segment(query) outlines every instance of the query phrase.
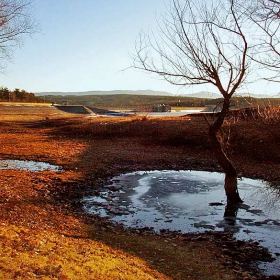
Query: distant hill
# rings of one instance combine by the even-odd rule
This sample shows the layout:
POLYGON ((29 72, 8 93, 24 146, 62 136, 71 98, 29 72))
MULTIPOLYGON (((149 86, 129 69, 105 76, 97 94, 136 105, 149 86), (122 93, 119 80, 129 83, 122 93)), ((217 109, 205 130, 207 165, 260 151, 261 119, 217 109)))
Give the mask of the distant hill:
POLYGON ((34 94, 37 96, 47 96, 51 95, 58 96, 76 96, 95 95, 110 95, 123 94, 142 95, 164 96, 172 96, 172 94, 167 92, 162 91, 144 90, 114 90, 110 91, 95 91, 75 92, 39 92, 34 94))
POLYGON ((217 99, 222 97, 221 94, 214 93, 212 92, 203 91, 199 92, 190 94, 183 94, 182 96, 186 97, 197 98, 202 98, 213 99, 217 99))
MULTIPOLYGON (((156 104, 163 104, 175 107, 203 107, 209 105, 216 105, 222 101, 222 95, 214 99, 215 95, 212 95, 212 98, 201 98, 185 95, 176 96, 172 95, 165 96, 159 95, 136 95, 131 93, 129 94, 112 94, 72 95, 46 95, 38 97, 46 102, 68 105, 81 105, 90 107, 107 109, 125 108, 131 110, 137 110, 146 111, 151 109, 156 104)), ((275 104, 275 105, 279 104, 280 98, 268 98, 240 97, 232 97, 232 106, 240 107, 257 106, 266 106, 275 104)))
MULTIPOLYGON (((222 98, 222 95, 218 93, 208 92, 206 91, 202 91, 200 92, 189 94, 187 94, 181 95, 185 97, 200 98, 214 99, 218 99, 222 98)), ((246 97, 261 98, 280 98, 280 96, 278 95, 276 96, 272 96, 264 94, 257 94, 259 95, 248 93, 239 93, 241 94, 236 94, 233 96, 238 97, 246 97)))
MULTIPOLYGON (((37 96, 79 96, 100 95, 104 96, 109 95, 125 95, 123 94, 142 96, 161 96, 184 97, 195 98, 212 99, 218 99, 222 97, 221 95, 222 94, 205 91, 201 91, 196 93, 175 95, 168 92, 163 91, 145 90, 121 90, 103 91, 99 91, 95 90, 95 91, 73 92, 39 92, 34 94, 37 96)), ((239 94, 235 94, 236 97, 249 96, 256 98, 279 98, 280 96, 271 96, 263 94, 261 95, 256 95, 248 93, 243 93, 239 94)))
POLYGON ((175 95, 168 92, 161 91, 147 90, 114 90, 110 91, 95 91, 73 92, 39 92, 34 94, 37 96, 77 96, 98 95, 119 95, 128 94, 141 96, 141 95, 162 96, 171 96, 175 97, 176 96, 181 97, 179 96, 186 97, 195 98, 214 99, 219 98, 222 96, 219 94, 205 91, 197 92, 199 93, 185 94, 175 95))
POLYGON ((131 93, 129 94, 108 94, 100 95, 102 94, 82 95, 45 95, 37 98, 45 99, 44 101, 58 104, 77 105, 81 105, 106 109, 111 108, 133 108, 134 110, 139 109, 144 110, 144 107, 151 107, 156 104, 163 104, 171 106, 201 107, 205 106, 206 102, 212 99, 204 99, 189 97, 169 95, 161 96, 163 95, 136 95, 131 93))

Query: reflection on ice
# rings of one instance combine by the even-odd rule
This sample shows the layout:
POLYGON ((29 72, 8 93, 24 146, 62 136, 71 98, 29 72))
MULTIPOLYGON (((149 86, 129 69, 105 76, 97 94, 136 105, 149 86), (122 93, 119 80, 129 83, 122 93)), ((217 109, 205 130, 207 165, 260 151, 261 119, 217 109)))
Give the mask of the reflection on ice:
MULTIPOLYGON (((230 231, 239 239, 259 241, 263 246, 268 247, 273 253, 280 254, 280 238, 278 233, 280 224, 280 205, 279 194, 275 196, 275 190, 266 182, 244 178, 238 181, 239 194, 244 203, 235 209, 227 209, 226 204, 226 198, 224 190, 224 174, 212 172, 190 171, 155 171, 151 172, 135 172, 116 177, 112 179, 115 190, 121 187, 122 192, 113 192, 107 191, 106 202, 102 204, 84 201, 86 211, 93 213, 100 213, 100 207, 112 221, 117 222, 129 227, 151 227, 158 232, 162 229, 176 230, 183 233, 190 232, 202 232, 206 230, 230 231), (120 197, 116 202, 112 195, 120 197), (229 218, 227 213, 233 213, 229 218)), ((273 273, 280 273, 280 259, 266 267, 273 273)))

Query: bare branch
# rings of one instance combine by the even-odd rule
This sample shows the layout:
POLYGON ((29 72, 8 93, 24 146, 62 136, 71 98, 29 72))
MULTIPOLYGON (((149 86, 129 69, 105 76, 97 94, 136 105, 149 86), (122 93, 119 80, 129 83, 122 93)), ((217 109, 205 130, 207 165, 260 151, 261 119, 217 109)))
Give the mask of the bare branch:
POLYGON ((14 48, 20 44, 22 39, 26 35, 30 35, 34 33, 36 29, 35 22, 31 16, 28 12, 30 4, 30 2, 23 0, 0 0, 0 56, 2 59, 2 65, 3 63, 3 59, 10 57, 14 48))
POLYGON ((163 19, 162 24, 159 24, 159 33, 142 34, 136 46, 136 53, 133 66, 138 69, 144 70, 148 72, 158 74, 171 83, 177 85, 187 85, 210 84, 214 85, 224 97, 230 98, 241 85, 245 78, 245 74, 248 66, 247 61, 247 54, 248 48, 246 38, 242 31, 242 23, 236 9, 234 0, 229 1, 213 0, 208 1, 180 0, 172 0, 170 3, 170 8, 168 16, 163 19))
POLYGON ((253 34, 252 36, 255 42, 256 47, 254 52, 251 57, 253 61, 257 62, 261 67, 273 72, 269 77, 264 77, 266 80, 279 82, 280 76, 280 8, 280 1, 272 0, 252 0, 249 2, 244 2, 238 3, 243 10, 245 15, 249 18, 253 25, 253 28, 257 28, 257 35, 253 34))

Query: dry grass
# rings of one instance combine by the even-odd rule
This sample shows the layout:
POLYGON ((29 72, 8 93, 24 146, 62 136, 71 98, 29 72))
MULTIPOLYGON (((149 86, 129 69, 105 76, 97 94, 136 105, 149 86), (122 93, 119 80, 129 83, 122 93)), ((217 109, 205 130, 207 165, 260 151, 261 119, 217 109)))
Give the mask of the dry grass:
MULTIPOLYGON (((0 201, 1 205, 0 220, 0 279, 171 279, 241 279, 254 277, 235 263, 233 257, 223 254, 220 246, 216 245, 208 239, 194 240, 177 235, 155 236, 134 234, 112 225, 97 217, 87 217, 80 211, 79 196, 88 189, 94 190, 109 176, 124 172, 135 170, 168 169, 196 169, 219 170, 217 163, 211 154, 207 140, 207 126, 201 118, 175 118, 165 119, 139 118, 96 118, 88 119, 84 117, 67 118, 53 117, 47 120, 38 118, 33 122, 33 115, 28 113, 24 122, 15 116, 13 120, 0 122, 0 157, 7 158, 38 160, 62 165, 66 172, 58 173, 47 171, 35 173, 26 171, 8 170, 0 170, 0 201)), ((263 167, 263 162, 250 153, 245 159, 239 146, 242 139, 243 149, 249 149, 251 140, 259 141, 262 136, 258 130, 254 130, 249 120, 234 124, 231 142, 232 154, 239 168, 244 174, 276 180, 279 176, 279 165, 271 156, 269 164, 274 167, 274 175, 263 167)), ((259 152, 265 156, 267 147, 263 145, 259 152)), ((276 140, 270 141, 269 146, 277 145, 276 140)))
POLYGON ((58 110, 49 104, 39 103, 18 103, 0 102, 0 121, 6 121, 10 122, 17 121, 23 121, 23 122, 44 120, 52 118, 58 118, 58 117, 62 118, 73 117, 73 115, 58 110))
POLYGON ((258 108, 258 116, 264 123, 269 124, 280 123, 280 106, 268 106, 264 108, 258 108))
POLYGON ((0 278, 5 279, 104 279, 172 279, 154 270, 150 269, 146 262, 138 258, 119 250, 110 247, 104 243, 84 238, 79 239, 48 230, 30 232, 29 228, 1 223, 0 232, 2 241, 0 244, 1 252, 0 259, 1 263, 0 278))

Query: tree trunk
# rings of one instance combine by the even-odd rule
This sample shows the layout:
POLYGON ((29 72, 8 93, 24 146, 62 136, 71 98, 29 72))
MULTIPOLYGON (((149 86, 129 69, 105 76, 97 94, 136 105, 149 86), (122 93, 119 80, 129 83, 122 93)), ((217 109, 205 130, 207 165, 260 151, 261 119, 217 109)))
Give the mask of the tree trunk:
POLYGON ((228 205, 232 204, 241 203, 242 201, 239 195, 237 184, 237 176, 233 177, 231 177, 226 173, 225 181, 225 185, 224 186, 227 198, 227 203, 228 205))
POLYGON ((224 217, 226 222, 229 224, 234 225, 236 224, 236 219, 239 208, 239 205, 237 204, 228 204, 227 202, 227 205, 225 207, 224 217))
POLYGON ((237 172, 235 168, 231 162, 226 155, 218 138, 218 134, 223 124, 225 118, 229 111, 230 102, 230 98, 226 99, 224 99, 223 107, 217 118, 215 122, 209 126, 209 135, 212 149, 220 165, 223 169, 225 173, 225 185, 224 185, 227 198, 227 203, 234 204, 242 202, 238 192, 237 183, 237 172))

